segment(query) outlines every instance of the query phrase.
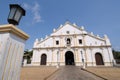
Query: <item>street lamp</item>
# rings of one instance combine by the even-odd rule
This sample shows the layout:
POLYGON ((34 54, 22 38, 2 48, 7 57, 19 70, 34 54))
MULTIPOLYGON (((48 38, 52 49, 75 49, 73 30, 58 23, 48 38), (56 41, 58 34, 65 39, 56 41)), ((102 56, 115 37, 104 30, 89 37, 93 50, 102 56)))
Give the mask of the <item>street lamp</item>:
POLYGON ((9 14, 8 19, 9 24, 18 25, 20 20, 22 16, 25 16, 25 11, 20 5, 16 4, 10 4, 10 10, 9 14))

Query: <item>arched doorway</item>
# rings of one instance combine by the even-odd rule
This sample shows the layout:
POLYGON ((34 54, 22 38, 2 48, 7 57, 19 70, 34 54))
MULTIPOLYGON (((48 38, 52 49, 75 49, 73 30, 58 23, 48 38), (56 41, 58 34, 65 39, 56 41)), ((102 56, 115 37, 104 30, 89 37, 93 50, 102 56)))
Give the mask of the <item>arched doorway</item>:
POLYGON ((96 53, 95 56, 96 61, 96 65, 104 65, 103 59, 101 54, 100 53, 96 53))
POLYGON ((68 65, 75 65, 74 60, 74 55, 71 51, 67 51, 65 54, 65 64, 68 65))
POLYGON ((40 65, 46 65, 46 62, 47 58, 46 54, 42 54, 41 57, 41 61, 40 65))

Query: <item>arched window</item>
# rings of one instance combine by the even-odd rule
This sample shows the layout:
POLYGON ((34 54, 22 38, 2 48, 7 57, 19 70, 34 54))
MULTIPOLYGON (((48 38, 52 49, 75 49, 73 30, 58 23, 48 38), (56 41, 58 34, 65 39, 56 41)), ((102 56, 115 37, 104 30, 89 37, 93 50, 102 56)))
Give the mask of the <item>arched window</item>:
POLYGON ((42 54, 41 57, 41 63, 39 64, 43 65, 46 65, 46 62, 47 58, 46 54, 42 54))
POLYGON ((71 42, 70 38, 67 38, 67 44, 71 44, 71 42))
POLYGON ((104 65, 103 58, 101 54, 100 53, 96 53, 95 56, 96 61, 96 65, 104 65))

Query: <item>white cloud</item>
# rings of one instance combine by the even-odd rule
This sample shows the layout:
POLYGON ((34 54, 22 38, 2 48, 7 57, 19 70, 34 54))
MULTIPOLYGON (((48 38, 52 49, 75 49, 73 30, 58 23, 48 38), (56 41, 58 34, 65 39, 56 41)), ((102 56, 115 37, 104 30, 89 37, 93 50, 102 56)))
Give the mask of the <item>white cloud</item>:
POLYGON ((33 5, 32 11, 34 15, 33 21, 34 20, 36 22, 41 22, 40 9, 40 5, 37 3, 35 3, 34 7, 33 5))
POLYGON ((28 3, 23 3, 23 7, 27 9, 30 9, 30 5, 26 4, 28 3))
POLYGON ((32 17, 33 15, 32 19, 32 23, 34 23, 32 24, 42 22, 42 20, 40 14, 40 5, 36 2, 35 1, 34 5, 30 5, 26 3, 22 4, 24 5, 24 9, 25 8, 32 12, 32 17))

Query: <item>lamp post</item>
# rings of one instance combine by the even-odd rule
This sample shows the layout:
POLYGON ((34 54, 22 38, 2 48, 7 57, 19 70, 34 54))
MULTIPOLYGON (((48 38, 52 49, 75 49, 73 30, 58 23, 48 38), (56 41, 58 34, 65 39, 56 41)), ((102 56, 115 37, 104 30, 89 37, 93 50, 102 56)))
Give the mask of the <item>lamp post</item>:
POLYGON ((84 69, 85 67, 85 63, 83 55, 83 52, 81 51, 82 60, 83 66, 84 69))
POLYGON ((29 38, 29 35, 24 32, 15 26, 16 24, 17 26, 23 14, 24 16, 25 14, 25 10, 18 5, 17 4, 13 4, 11 5, 10 6, 10 12, 8 18, 8 20, 9 24, 1 25, 0 26, 0 80, 20 80, 20 69, 21 71, 20 67, 21 68, 24 49, 26 40, 29 38))
POLYGON ((9 24, 18 25, 20 20, 22 16, 25 16, 25 11, 20 5, 16 4, 10 4, 9 7, 10 5, 10 10, 9 14, 8 19, 9 24))

